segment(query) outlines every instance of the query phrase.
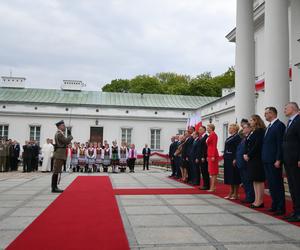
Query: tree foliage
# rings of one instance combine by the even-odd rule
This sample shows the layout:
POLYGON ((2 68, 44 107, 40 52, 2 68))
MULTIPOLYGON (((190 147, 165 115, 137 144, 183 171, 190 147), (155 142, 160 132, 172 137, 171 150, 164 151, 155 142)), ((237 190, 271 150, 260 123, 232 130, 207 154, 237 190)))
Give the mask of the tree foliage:
POLYGON ((131 79, 120 79, 112 80, 111 83, 107 84, 103 86, 102 91, 107 92, 117 92, 140 93, 155 93, 164 94, 185 95, 208 96, 220 96, 222 88, 229 88, 234 87, 235 72, 233 67, 230 67, 225 73, 217 76, 212 76, 210 72, 205 72, 200 74, 195 77, 168 72, 157 73, 157 74, 153 76, 145 75, 139 75, 131 79))

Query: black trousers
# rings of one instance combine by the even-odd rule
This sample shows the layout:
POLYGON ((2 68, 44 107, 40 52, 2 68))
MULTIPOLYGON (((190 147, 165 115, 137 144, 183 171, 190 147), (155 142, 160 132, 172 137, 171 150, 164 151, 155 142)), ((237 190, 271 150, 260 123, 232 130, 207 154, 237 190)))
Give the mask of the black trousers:
POLYGON ((285 193, 283 180, 282 173, 282 168, 275 168, 275 167, 273 163, 264 163, 264 168, 267 179, 269 186, 270 193, 272 200, 272 208, 275 210, 281 211, 285 211, 285 193))
POLYGON ((192 173, 192 178, 191 180, 193 184, 200 185, 200 164, 199 162, 197 163, 196 164, 195 159, 193 159, 192 164, 191 175, 192 173))
POLYGON ((143 170, 145 170, 145 167, 148 171, 149 169, 149 157, 143 157, 143 170))
POLYGON ((201 162, 200 165, 200 171, 202 176, 203 182, 203 186, 209 188, 210 186, 210 181, 208 169, 208 164, 206 160, 205 162, 201 162))
POLYGON ((135 161, 137 159, 133 158, 129 158, 128 161, 128 166, 130 170, 130 171, 134 171, 135 161))
POLYGON ((300 169, 297 165, 297 162, 293 163, 285 163, 285 168, 288 180, 289 192, 290 192, 293 203, 293 207, 294 211, 297 216, 300 216, 300 169))
POLYGON ((172 176, 176 176, 176 167, 175 158, 171 158, 170 162, 171 164, 172 176))
POLYGON ((17 167, 18 163, 18 157, 12 157, 11 160, 11 170, 14 171, 18 170, 18 165, 17 167))
POLYGON ((24 158, 23 161, 23 171, 26 172, 31 172, 32 170, 32 160, 29 158, 24 158))

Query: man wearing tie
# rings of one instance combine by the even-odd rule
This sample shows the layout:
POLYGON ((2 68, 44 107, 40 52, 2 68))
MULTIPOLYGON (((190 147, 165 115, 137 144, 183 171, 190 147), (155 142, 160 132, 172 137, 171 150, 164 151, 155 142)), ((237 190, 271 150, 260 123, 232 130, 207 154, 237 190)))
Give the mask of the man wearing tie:
POLYGON ((200 168, 200 169, 203 181, 203 186, 199 188, 202 190, 209 190, 210 188, 210 180, 208 171, 207 152, 207 146, 206 141, 208 136, 206 132, 206 128, 205 126, 201 126, 199 129, 200 150, 199 154, 200 168))
POLYGON ((300 123, 299 106, 294 102, 289 102, 285 107, 284 113, 289 119, 284 135, 283 140, 283 154, 284 164, 288 180, 289 189, 293 203, 293 213, 289 215, 284 217, 287 221, 292 222, 300 222, 300 123))
POLYGON ((280 121, 277 117, 277 112, 276 108, 272 107, 265 108, 265 117, 269 124, 266 130, 263 141, 262 154, 262 159, 267 180, 269 185, 269 189, 272 200, 272 207, 267 211, 272 212, 276 215, 283 215, 285 212, 285 195, 283 179, 282 174, 282 144, 284 133, 286 128, 283 122, 280 121))
POLYGON ((149 160, 151 152, 151 151, 147 144, 145 144, 145 146, 142 151, 143 157, 143 170, 147 169, 148 171, 149 169, 149 160))

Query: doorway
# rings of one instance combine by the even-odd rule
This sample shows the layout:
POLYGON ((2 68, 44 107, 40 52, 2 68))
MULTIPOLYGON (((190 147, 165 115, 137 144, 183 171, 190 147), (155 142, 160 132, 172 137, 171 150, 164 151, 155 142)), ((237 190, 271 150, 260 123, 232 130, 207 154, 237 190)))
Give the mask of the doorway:
POLYGON ((103 127, 90 127, 90 142, 95 142, 103 144, 103 127))

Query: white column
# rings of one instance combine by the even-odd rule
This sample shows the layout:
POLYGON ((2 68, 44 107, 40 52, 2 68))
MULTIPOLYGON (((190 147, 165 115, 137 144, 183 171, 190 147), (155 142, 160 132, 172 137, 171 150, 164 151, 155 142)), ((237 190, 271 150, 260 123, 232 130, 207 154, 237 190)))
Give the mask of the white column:
POLYGON ((300 1, 298 0, 292 0, 291 3, 291 29, 290 27, 291 33, 291 49, 290 47, 291 53, 290 52, 291 57, 292 75, 291 94, 290 98, 291 100, 297 102, 300 106, 300 66, 298 69, 298 67, 294 65, 300 63, 300 41, 297 40, 300 39, 300 1))
POLYGON ((284 120, 283 110, 285 105, 289 100, 289 78, 288 74, 289 62, 289 38, 288 15, 288 1, 284 0, 266 0, 265 3, 265 106, 273 106, 278 109, 279 117, 284 120))
POLYGON ((253 0, 237 0, 236 32, 236 57, 235 68, 236 72, 235 79, 235 108, 236 118, 238 122, 243 118, 249 118, 255 111, 255 59, 254 36, 253 11, 253 0))

